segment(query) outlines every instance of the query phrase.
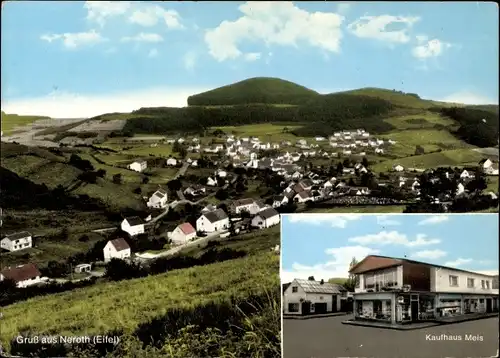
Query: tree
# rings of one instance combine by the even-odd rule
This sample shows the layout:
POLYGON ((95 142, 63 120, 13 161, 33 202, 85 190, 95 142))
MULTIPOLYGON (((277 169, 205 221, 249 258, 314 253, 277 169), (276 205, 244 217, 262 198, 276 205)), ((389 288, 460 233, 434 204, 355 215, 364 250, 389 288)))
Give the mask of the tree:
POLYGON ((310 281, 315 281, 315 280, 314 276, 309 276, 308 279, 310 281))
POLYGON ((336 169, 337 175, 338 175, 342 174, 344 166, 343 165, 340 161, 337 165, 336 169))
MULTIPOLYGON (((349 272, 349 276, 344 285, 344 286, 348 291, 353 292, 356 286, 356 284, 357 276, 354 274, 349 272)), ((358 262, 355 257, 353 257, 349 266, 349 271, 351 271, 358 263, 358 262)))
POLYGON ((138 187, 134 189, 133 192, 133 193, 137 194, 141 194, 142 192, 141 187, 138 187))
POLYGON ((425 154, 425 151, 423 147, 419 145, 416 145, 415 150, 415 155, 421 155, 425 154))
POLYGON ((351 166, 351 162, 349 158, 345 158, 342 164, 343 164, 343 167, 349 167, 351 166))
POLYGON ((145 176, 142 178, 142 184, 148 184, 149 182, 149 177, 145 176))
POLYGON ((113 183, 117 184, 121 184, 122 182, 122 175, 120 173, 116 173, 118 174, 113 175, 112 179, 113 183))
POLYGON ((222 189, 220 189, 216 192, 215 197, 216 199, 221 200, 219 201, 226 200, 229 196, 229 195, 226 190, 222 189))
POLYGON ((180 190, 182 187, 182 183, 177 179, 172 179, 174 180, 170 180, 167 184, 167 186, 171 191, 175 191, 173 192, 180 190))
POLYGON ((103 169, 98 169, 96 173, 97 176, 101 178, 104 178, 106 174, 106 171, 103 169))
POLYGON ((362 164, 366 169, 369 165, 369 163, 366 157, 363 157, 362 162, 362 164))

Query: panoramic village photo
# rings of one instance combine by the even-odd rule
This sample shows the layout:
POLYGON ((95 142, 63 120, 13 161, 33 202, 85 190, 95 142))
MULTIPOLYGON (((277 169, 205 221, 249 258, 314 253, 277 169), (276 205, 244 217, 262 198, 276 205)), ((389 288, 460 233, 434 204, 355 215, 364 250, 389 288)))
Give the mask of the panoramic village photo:
MULTIPOLYGON (((351 312, 356 317, 327 317, 335 322, 324 331, 373 329, 355 325, 368 320, 383 307, 386 324, 407 326, 417 311, 399 307, 415 305, 413 289, 403 293, 358 292, 342 280, 348 276, 299 275, 290 279, 298 293, 310 290, 330 297, 324 302, 289 302, 282 311, 283 292, 280 284, 281 226, 286 215, 411 214, 499 214, 498 30, 498 9, 495 3, 218 2, 92 1, 15 1, 2 3, 2 74, 0 174, 0 357, 164 357, 279 358, 282 353, 282 317, 305 317, 351 312)), ((405 267, 404 254, 380 251, 343 255, 342 261, 353 258, 371 268, 372 255, 388 256, 405 267)), ((498 310, 498 301, 486 295, 483 303, 459 298, 461 307, 474 307, 469 315, 498 310)), ((311 320, 291 320, 284 326, 301 335, 322 334, 311 320)), ((344 346, 349 340, 338 342, 339 356, 352 356, 357 349, 344 346)), ((379 347, 358 352, 363 357, 379 356, 379 347)), ((319 248, 316 235, 303 234, 311 240, 309 249, 319 248)), ((347 225, 362 225, 360 220, 337 219, 347 225)), ((325 356, 320 342, 311 355, 325 356)), ((428 265, 444 265, 444 261, 422 259, 428 265)), ((494 255, 490 247, 477 257, 494 255)), ((490 280, 474 276, 477 285, 490 280)), ((392 236, 383 240, 390 248, 392 236)))
POLYGON ((290 214, 282 216, 282 264, 283 358, 315 357, 320 358, 353 356, 426 358, 437 357, 498 357, 499 317, 498 259, 498 214, 452 215, 437 214, 389 215, 361 214, 290 214))

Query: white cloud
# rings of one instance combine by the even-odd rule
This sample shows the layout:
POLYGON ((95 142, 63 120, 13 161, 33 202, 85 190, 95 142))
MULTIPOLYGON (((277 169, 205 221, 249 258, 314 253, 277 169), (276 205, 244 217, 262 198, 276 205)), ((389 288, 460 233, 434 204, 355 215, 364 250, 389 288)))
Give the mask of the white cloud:
POLYGON ((79 118, 96 116, 104 113, 119 112, 129 112, 144 107, 183 107, 187 105, 187 97, 195 93, 199 93, 211 89, 211 86, 197 88, 177 87, 165 87, 155 88, 133 91, 112 93, 105 95, 97 95, 71 94, 65 93, 48 95, 34 98, 2 100, 2 110, 8 113, 14 113, 22 115, 38 115, 49 116, 55 118, 79 118))
POLYGON ((347 246, 345 247, 333 248, 325 250, 325 253, 332 256, 331 260, 325 263, 321 263, 311 266, 304 265, 297 263, 293 263, 291 271, 285 270, 281 270, 281 278, 282 282, 290 282, 296 278, 306 279, 310 276, 314 276, 316 280, 324 279, 325 281, 331 278, 338 277, 348 277, 348 270, 353 257, 360 261, 366 256, 379 253, 379 251, 368 247, 358 246, 347 246))
POLYGON ((148 6, 141 9, 135 10, 130 16, 128 20, 132 23, 147 27, 155 26, 162 19, 168 28, 182 28, 180 15, 177 11, 173 10, 167 10, 157 5, 152 6, 148 6))
POLYGON ((364 16, 353 22, 348 25, 348 30, 357 37, 378 40, 391 43, 406 43, 410 41, 409 30, 419 19, 418 17, 410 17, 386 15, 382 15, 380 16, 364 16), (401 24, 402 28, 398 30, 388 30, 387 27, 395 24, 401 24))
POLYGON ((445 215, 435 215, 427 218, 418 222, 418 225, 430 225, 437 224, 445 222, 449 220, 449 217, 445 215))
POLYGON ((390 218, 390 216, 386 215, 380 215, 378 216, 377 217, 377 223, 382 226, 393 226, 400 225, 400 222, 396 220, 390 218))
POLYGON ((462 92, 457 92, 449 95, 439 101, 454 103, 471 104, 498 104, 498 97, 491 97, 485 96, 468 91, 460 91, 462 92))
MULTIPOLYGON (((449 43, 443 42, 438 39, 434 39, 430 40, 424 40, 425 42, 417 46, 412 49, 412 55, 417 58, 423 60, 433 57, 437 57, 443 54, 445 50, 453 46, 449 43)), ((419 42, 423 40, 420 36, 420 39, 416 38, 419 42)))
POLYGON ((446 256, 447 254, 446 252, 438 249, 434 250, 425 250, 416 252, 410 255, 414 258, 423 259, 437 259, 446 256))
POLYGON ((363 245, 403 245, 409 247, 414 247, 430 245, 437 244, 441 242, 439 239, 426 239, 427 236, 424 234, 418 234, 415 240, 411 240, 404 234, 394 231, 386 232, 388 231, 382 231, 376 234, 367 234, 367 235, 349 238, 347 241, 363 245))
POLYGON ((255 52, 253 53, 248 53, 244 55, 245 60, 248 61, 255 61, 261 58, 261 53, 257 53, 255 52))
POLYGON ((148 57, 152 58, 157 57, 159 52, 158 51, 156 48, 154 48, 150 50, 148 54, 148 57))
POLYGON ((160 35, 155 33, 141 33, 143 32, 131 37, 124 37, 120 40, 123 42, 148 42, 155 43, 162 42, 164 38, 160 35))
POLYGON ((191 51, 188 51, 183 57, 183 64, 185 69, 189 71, 195 70, 194 69, 196 65, 197 57, 197 56, 195 52, 191 51))
POLYGON ((455 267, 461 266, 468 263, 472 262, 474 260, 470 259, 459 258, 454 261, 449 261, 444 263, 444 266, 455 267))
POLYGON ((53 41, 60 40, 63 42, 64 46, 71 49, 75 49, 81 46, 89 45, 93 45, 100 42, 107 41, 107 39, 101 36, 102 35, 94 30, 91 30, 87 32, 70 33, 56 34, 46 34, 41 36, 40 39, 47 42, 52 43, 53 41))
POLYGON ((302 223, 315 225, 324 224, 329 224, 333 227, 340 228, 345 228, 348 222, 360 219, 362 215, 348 214, 292 214, 288 216, 289 222, 294 223, 302 223))
POLYGON ((240 18, 234 21, 223 21, 218 27, 205 31, 205 41, 208 46, 210 55, 219 61, 235 59, 245 55, 239 48, 239 44, 244 41, 263 42, 266 46, 277 45, 297 47, 300 40, 312 46, 331 52, 339 52, 342 35, 340 27, 344 19, 342 15, 325 12, 309 12, 299 8, 291 2, 248 2, 238 7, 243 14, 240 18))
POLYGON ((131 7, 130 1, 86 1, 83 8, 87 9, 87 20, 98 23, 100 26, 104 26, 107 20, 110 18, 122 15, 126 13, 131 7))

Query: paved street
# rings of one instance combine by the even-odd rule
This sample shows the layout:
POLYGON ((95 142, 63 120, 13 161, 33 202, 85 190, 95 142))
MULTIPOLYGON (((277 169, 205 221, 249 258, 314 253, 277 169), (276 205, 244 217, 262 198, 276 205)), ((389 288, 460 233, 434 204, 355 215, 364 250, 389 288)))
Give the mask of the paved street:
POLYGON ((390 358, 438 358, 451 357, 455 358, 476 357, 495 357, 498 351, 499 325, 499 318, 491 318, 428 328, 417 330, 402 331, 359 326, 343 325, 342 321, 352 318, 350 315, 302 320, 283 320, 283 358, 328 358, 351 357, 390 358), (437 336, 444 334, 451 336, 460 336, 462 341, 431 341, 425 339, 428 334, 437 336), (474 342, 465 340, 466 335, 483 335, 483 341, 474 342))

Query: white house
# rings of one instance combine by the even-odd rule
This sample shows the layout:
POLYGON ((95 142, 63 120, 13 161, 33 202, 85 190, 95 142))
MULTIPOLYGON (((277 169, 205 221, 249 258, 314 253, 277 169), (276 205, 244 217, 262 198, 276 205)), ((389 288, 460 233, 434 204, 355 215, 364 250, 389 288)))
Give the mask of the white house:
POLYGON ((227 172, 224 170, 219 169, 219 170, 216 171, 216 176, 221 177, 219 178, 223 178, 227 177, 227 172))
POLYGON ((308 201, 312 201, 313 199, 312 195, 307 191, 303 191, 298 193, 294 196, 294 201, 298 202, 299 203, 303 203, 308 201))
POLYGON ((208 176, 206 185, 211 186, 217 186, 217 181, 210 177, 209 178, 208 176))
POLYGON ((30 264, 21 265, 14 267, 8 267, 0 271, 0 281, 7 279, 13 280, 18 288, 23 288, 35 284, 43 282, 41 277, 41 273, 35 265, 30 263, 30 264))
POLYGON ((379 154, 383 154, 384 152, 384 150, 380 148, 376 148, 375 151, 375 153, 379 154))
POLYGON ((253 215, 259 212, 259 208, 254 199, 250 198, 244 198, 242 199, 236 200, 235 199, 231 205, 232 211, 233 209, 236 214, 239 214, 244 211, 245 211, 253 215))
POLYGON ((467 179, 472 177, 474 176, 467 171, 468 170, 463 170, 460 175, 460 178, 465 179, 467 179))
POLYGON ((0 248, 13 252, 32 247, 32 235, 28 232, 24 231, 5 236, 0 242, 0 248))
POLYGON ((456 191, 456 195, 459 195, 465 192, 465 188, 463 184, 462 183, 458 183, 456 191))
POLYGON ((170 157, 172 158, 168 158, 166 162, 166 165, 171 166, 176 166, 177 164, 177 160, 178 159, 174 158, 170 157))
POLYGON ((229 219, 226 213, 221 209, 216 209, 216 210, 202 214, 196 221, 196 227, 197 231, 204 232, 208 233, 228 229, 229 227, 229 219))
POLYGON ((138 217, 136 216, 132 216, 134 217, 129 217, 124 219, 121 224, 121 229, 126 232, 130 235, 133 236, 145 233, 144 228, 144 221, 138 217))
POLYGON ((285 195, 278 195, 280 196, 276 196, 273 198, 273 202, 272 207, 276 208, 282 206, 282 205, 286 205, 289 201, 287 196, 285 195))
POLYGON ((128 169, 138 172, 140 172, 144 171, 147 167, 147 162, 145 161, 135 161, 127 166, 128 169))
POLYGON ((341 298, 347 295, 347 290, 343 287, 339 285, 326 282, 300 279, 294 279, 288 286, 284 292, 283 297, 283 308, 284 314, 296 315, 317 314, 335 312, 341 311, 341 298))
POLYGON ((253 227, 257 227, 261 229, 270 227, 279 224, 280 220, 280 216, 278 212, 273 208, 267 208, 261 211, 252 219, 251 224, 253 227))
POLYGON ((381 320, 395 324, 433 320, 452 315, 462 315, 470 313, 486 313, 498 311, 498 291, 493 288, 495 277, 464 270, 405 259, 374 255, 369 255, 349 270, 356 277, 356 283, 354 297, 354 307, 355 319, 381 320))
POLYGON ((80 264, 76 265, 74 270, 76 274, 77 273, 89 273, 91 270, 91 264, 89 264, 83 263, 85 264, 80 264))
POLYGON ((158 189, 158 190, 154 192, 152 196, 148 199, 147 206, 150 208, 165 208, 167 205, 167 198, 168 200, 167 192, 162 189, 158 189))
POLYGON ((178 245, 183 244, 195 238, 196 236, 196 231, 194 227, 189 223, 184 223, 179 225, 178 225, 170 235, 170 239, 171 239, 173 243, 178 245))
POLYGON ((394 165, 393 168, 394 171, 398 172, 402 172, 404 169, 404 167, 398 164, 399 165, 394 165))
POLYGON ((118 238, 113 240, 108 241, 103 250, 104 256, 104 261, 107 262, 114 258, 119 259, 125 259, 131 257, 131 249, 128 243, 122 238, 118 238))

